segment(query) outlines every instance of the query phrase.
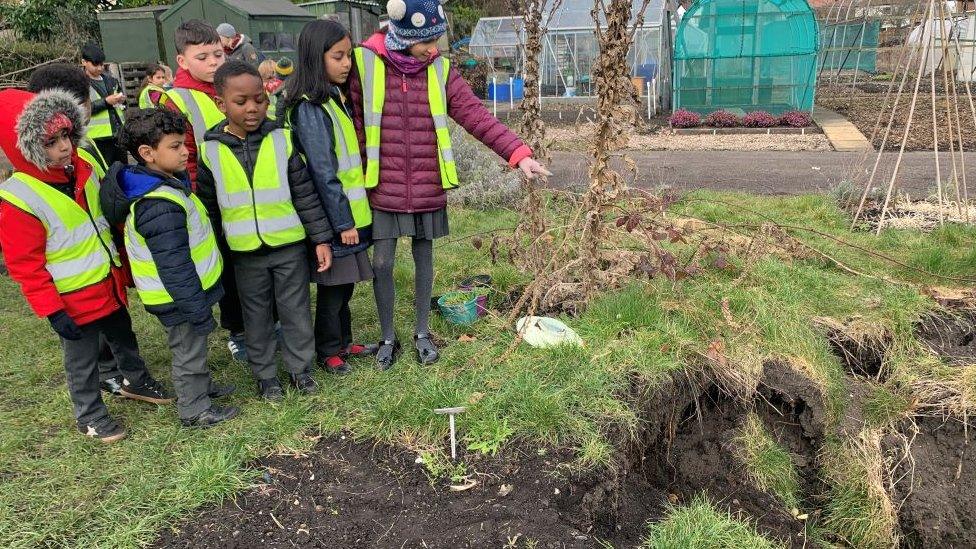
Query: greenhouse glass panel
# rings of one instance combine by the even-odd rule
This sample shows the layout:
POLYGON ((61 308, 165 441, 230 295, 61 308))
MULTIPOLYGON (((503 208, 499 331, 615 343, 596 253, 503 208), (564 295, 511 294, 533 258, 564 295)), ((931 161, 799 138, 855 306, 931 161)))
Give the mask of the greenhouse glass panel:
POLYGON ((862 19, 861 20, 832 23, 824 25, 821 36, 821 71, 847 71, 858 70, 870 73, 877 73, 877 53, 881 28, 881 19, 862 19))
POLYGON ((819 45, 818 27, 813 13, 805 0, 697 0, 680 21, 675 39, 673 95, 675 109, 683 108, 704 114, 721 109, 742 113, 753 110, 765 110, 775 114, 794 109, 812 110, 819 45))

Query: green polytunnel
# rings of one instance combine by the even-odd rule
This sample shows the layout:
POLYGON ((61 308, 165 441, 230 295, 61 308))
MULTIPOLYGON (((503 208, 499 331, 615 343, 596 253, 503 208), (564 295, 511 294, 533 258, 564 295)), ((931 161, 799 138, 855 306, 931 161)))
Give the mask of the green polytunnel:
POLYGON ((673 74, 673 103, 675 109, 685 109, 705 114, 720 109, 742 114, 749 111, 762 110, 777 114, 790 110, 813 110, 819 44, 818 25, 814 14, 806 0, 696 0, 679 22, 675 38, 673 74))

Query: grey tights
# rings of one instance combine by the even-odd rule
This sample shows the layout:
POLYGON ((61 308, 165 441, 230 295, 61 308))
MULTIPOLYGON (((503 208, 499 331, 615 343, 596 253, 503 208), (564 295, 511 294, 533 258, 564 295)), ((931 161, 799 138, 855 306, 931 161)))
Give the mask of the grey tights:
MULTIPOLYGON (((374 277, 373 286, 383 340, 392 341, 396 336, 394 326, 395 287, 393 274, 397 243, 397 239, 379 239, 374 242, 373 271, 374 277)), ((416 318, 416 334, 425 335, 430 331, 428 325, 433 282, 433 241, 425 239, 412 239, 411 247, 415 270, 415 298, 414 303, 416 318)))

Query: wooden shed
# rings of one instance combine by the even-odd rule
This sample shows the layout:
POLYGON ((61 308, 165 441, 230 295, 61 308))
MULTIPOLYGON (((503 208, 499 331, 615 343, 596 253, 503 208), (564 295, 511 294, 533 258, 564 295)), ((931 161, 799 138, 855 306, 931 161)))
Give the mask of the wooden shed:
POLYGON ((142 64, 162 60, 175 69, 177 53, 174 44, 175 29, 185 20, 200 19, 210 22, 215 27, 224 21, 232 24, 239 32, 248 36, 259 51, 272 58, 293 57, 298 34, 305 23, 314 19, 314 15, 287 0, 180 0, 169 6, 151 6, 140 8, 104 11, 98 14, 101 37, 108 61, 123 64, 142 64))

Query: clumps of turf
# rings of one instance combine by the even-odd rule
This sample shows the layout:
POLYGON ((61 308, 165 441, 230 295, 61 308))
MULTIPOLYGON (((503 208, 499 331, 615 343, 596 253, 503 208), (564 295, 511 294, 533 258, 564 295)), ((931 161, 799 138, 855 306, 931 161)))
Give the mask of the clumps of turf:
POLYGON ((702 548, 728 549, 747 548, 758 549, 778 549, 780 545, 760 535, 752 523, 746 522, 728 512, 719 511, 703 496, 698 496, 689 505, 680 507, 673 506, 669 507, 666 519, 649 525, 647 536, 641 545, 641 549, 702 548))
POLYGON ((749 413, 744 421, 739 434, 734 440, 736 444, 736 454, 746 467, 747 471, 759 488, 772 493, 781 499, 788 508, 796 508, 800 506, 800 478, 789 452, 777 443, 768 432, 759 417, 754 413, 749 413))

